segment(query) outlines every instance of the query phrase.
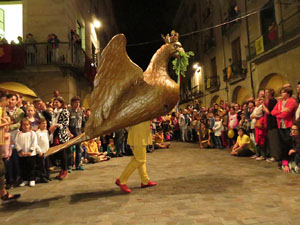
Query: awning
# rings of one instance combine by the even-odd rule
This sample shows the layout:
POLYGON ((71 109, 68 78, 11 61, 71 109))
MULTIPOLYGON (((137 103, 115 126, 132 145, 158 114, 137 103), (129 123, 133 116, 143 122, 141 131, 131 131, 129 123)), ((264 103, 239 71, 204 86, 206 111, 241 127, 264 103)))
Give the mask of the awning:
POLYGON ((5 82, 0 84, 0 90, 6 92, 13 93, 17 93, 23 95, 24 97, 28 99, 32 99, 37 98, 37 96, 31 89, 24 85, 20 83, 12 82, 5 82))

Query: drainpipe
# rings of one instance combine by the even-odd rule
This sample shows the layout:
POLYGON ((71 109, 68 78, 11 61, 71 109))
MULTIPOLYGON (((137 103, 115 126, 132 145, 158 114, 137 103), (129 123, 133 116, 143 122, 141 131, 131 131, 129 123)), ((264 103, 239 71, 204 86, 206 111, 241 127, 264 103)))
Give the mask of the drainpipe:
MULTIPOLYGON (((221 34, 222 40, 223 56, 223 62, 225 68, 226 66, 226 59, 225 50, 224 37, 222 31, 222 26, 221 28, 221 34)), ((228 82, 225 82, 226 86, 225 89, 227 96, 227 101, 229 101, 229 93, 228 82)), ((219 10, 221 24, 223 22, 222 18, 222 14, 221 5, 219 1, 218 0, 219 10)))
MULTIPOLYGON (((248 50, 248 55, 250 56, 251 53, 250 48, 250 42, 249 29, 248 16, 246 16, 246 30, 247 34, 248 50)), ((252 64, 250 61, 249 65, 250 75, 251 82, 252 96, 255 98, 254 84, 253 77, 252 64)), ((247 1, 249 0, 245 0, 245 14, 249 13, 248 12, 248 8, 247 1)))

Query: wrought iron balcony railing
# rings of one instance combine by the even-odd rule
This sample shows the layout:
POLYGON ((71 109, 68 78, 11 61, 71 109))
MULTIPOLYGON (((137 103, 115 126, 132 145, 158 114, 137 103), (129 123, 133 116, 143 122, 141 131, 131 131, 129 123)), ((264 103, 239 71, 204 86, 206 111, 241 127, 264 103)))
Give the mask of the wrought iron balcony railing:
POLYGON ((83 68, 85 64, 85 59, 86 55, 84 50, 79 46, 72 44, 68 42, 61 42, 56 46, 52 45, 48 43, 24 43, 25 59, 25 65, 62 65, 66 64, 78 67, 83 68))
POLYGON ((205 78, 205 89, 210 92, 214 92, 219 90, 220 86, 220 79, 218 75, 216 75, 209 77, 205 78))
POLYGON ((299 10, 287 18, 281 21, 279 24, 271 26, 270 27, 268 32, 264 33, 259 37, 250 43, 250 45, 246 46, 246 48, 250 48, 250 54, 248 50, 247 60, 251 60, 257 57, 261 54, 270 50, 281 44, 283 44, 293 38, 299 35, 300 35, 300 8, 299 10))
POLYGON ((229 67, 224 68, 223 71, 223 81, 226 82, 230 82, 228 83, 233 84, 243 80, 247 77, 247 68, 245 68, 238 64, 233 63, 230 67, 231 71, 232 72, 228 72, 229 68, 229 67))

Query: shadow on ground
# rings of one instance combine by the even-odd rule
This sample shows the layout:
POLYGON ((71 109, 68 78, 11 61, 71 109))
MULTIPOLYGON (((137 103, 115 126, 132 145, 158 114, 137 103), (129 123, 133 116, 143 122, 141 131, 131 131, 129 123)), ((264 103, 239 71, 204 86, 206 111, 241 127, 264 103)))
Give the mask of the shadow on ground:
POLYGON ((12 202, 5 204, 3 204, 3 206, 2 210, 5 211, 17 211, 27 209, 46 208, 48 208, 49 207, 51 202, 57 201, 65 197, 63 196, 58 196, 54 197, 40 200, 32 201, 28 202, 19 200, 21 201, 12 202))
POLYGON ((70 204, 76 204, 80 202, 85 202, 97 200, 102 198, 106 198, 119 196, 123 196, 123 198, 129 195, 125 193, 124 193, 120 190, 117 191, 113 190, 104 190, 102 191, 86 192, 74 194, 69 197, 71 197, 70 204))
POLYGON ((172 194, 170 195, 192 194, 215 194, 235 191, 240 189, 243 185, 244 181, 244 177, 232 177, 224 175, 214 174, 204 174, 206 175, 201 175, 185 177, 179 177, 175 179, 168 179, 159 181, 158 185, 155 191, 152 192, 152 194, 165 195, 172 194))

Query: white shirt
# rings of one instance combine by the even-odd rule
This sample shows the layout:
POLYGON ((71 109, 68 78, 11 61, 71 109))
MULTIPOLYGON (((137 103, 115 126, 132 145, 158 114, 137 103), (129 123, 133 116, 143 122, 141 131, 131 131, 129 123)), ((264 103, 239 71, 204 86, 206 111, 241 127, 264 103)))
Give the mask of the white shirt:
POLYGON ((35 156, 37 153, 38 148, 37 147, 37 137, 35 132, 34 131, 24 132, 19 131, 16 136, 15 143, 15 147, 19 153, 21 150, 25 153, 27 153, 31 152, 31 156, 35 156))
POLYGON ((49 134, 47 130, 40 130, 40 129, 36 131, 37 138, 38 152, 41 152, 45 154, 48 150, 50 146, 49 145, 49 134))
MULTIPOLYGON (((263 109, 262 105, 259 106, 254 108, 253 112, 252 112, 250 117, 252 116, 256 118, 259 118, 263 116, 263 109)), ((255 128, 256 119, 252 119, 251 122, 250 128, 253 129, 255 128)))
POLYGON ((221 135, 223 128, 222 120, 218 121, 215 121, 213 129, 214 129, 214 135, 217 136, 221 136, 221 135))

